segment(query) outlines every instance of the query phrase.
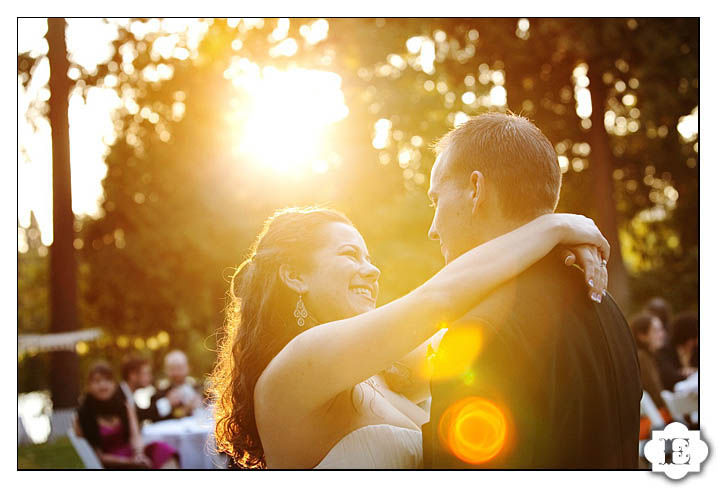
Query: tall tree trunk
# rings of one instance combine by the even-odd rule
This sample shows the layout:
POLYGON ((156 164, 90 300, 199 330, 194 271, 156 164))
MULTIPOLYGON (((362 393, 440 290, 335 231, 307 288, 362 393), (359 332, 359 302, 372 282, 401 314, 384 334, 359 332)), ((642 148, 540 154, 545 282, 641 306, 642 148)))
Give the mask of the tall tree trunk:
MULTIPOLYGON (((68 111, 68 103, 70 84, 67 74, 69 66, 65 38, 66 21, 62 18, 50 18, 48 22, 47 40, 49 45, 50 81, 49 117, 52 135, 53 189, 53 231, 54 237, 50 252, 50 308, 51 312, 50 329, 54 334, 78 329, 78 321, 76 299, 76 275, 73 242, 73 225, 74 217, 72 209, 68 111)), ((52 352, 50 385, 54 409, 70 408, 76 405, 79 392, 79 365, 77 354, 73 351, 52 352)))
POLYGON ((605 104, 607 99, 607 93, 601 77, 600 63, 591 63, 589 71, 589 87, 591 95, 592 112, 591 117, 591 128, 589 132, 589 140, 592 154, 590 160, 595 180, 595 190, 593 194, 597 225, 609 241, 611 248, 611 257, 608 264, 609 280, 609 290, 620 306, 625 310, 630 308, 631 300, 627 272, 622 257, 618 234, 618 225, 616 204, 614 199, 613 174, 614 167, 609 138, 604 125, 605 104))

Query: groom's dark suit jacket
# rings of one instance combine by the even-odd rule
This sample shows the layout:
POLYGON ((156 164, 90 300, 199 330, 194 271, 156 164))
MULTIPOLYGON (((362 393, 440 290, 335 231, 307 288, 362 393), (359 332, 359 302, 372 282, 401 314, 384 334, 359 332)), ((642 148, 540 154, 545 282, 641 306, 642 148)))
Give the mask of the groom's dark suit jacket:
MULTIPOLYGON (((589 300, 582 273, 574 267, 565 267, 555 256, 549 255, 517 278, 503 285, 468 315, 449 329, 441 344, 453 334, 460 334, 456 327, 478 328, 483 339, 480 351, 464 374, 447 379, 431 379, 431 421, 423 426, 425 468, 591 468, 622 469, 637 468, 640 400, 642 389, 634 340, 623 315, 609 294, 599 305, 589 300), (507 421, 506 443, 495 457, 483 463, 473 464, 459 459, 441 440, 438 431, 442 414, 455 402, 469 397, 478 397, 489 401, 501 409, 507 421)), ((453 361, 449 357, 435 361, 453 361)))

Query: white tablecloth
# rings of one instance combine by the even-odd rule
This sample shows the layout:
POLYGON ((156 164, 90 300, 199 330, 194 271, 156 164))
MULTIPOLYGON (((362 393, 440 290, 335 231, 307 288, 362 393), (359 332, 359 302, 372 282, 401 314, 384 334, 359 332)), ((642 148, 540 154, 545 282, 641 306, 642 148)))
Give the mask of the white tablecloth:
POLYGON ((209 469, 226 468, 227 460, 224 455, 216 453, 214 434, 214 427, 211 412, 199 407, 192 416, 174 420, 167 420, 145 425, 142 429, 142 437, 146 444, 157 441, 165 442, 176 449, 180 456, 180 468, 185 469, 209 469))

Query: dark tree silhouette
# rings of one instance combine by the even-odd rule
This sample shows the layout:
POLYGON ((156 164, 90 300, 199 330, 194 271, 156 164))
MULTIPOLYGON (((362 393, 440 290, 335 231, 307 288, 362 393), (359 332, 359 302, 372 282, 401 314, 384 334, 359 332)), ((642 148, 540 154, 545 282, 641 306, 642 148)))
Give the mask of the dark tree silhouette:
MULTIPOLYGON (((76 275, 73 242, 73 227, 74 217, 72 209, 68 113, 68 102, 70 83, 67 74, 69 66, 65 38, 66 21, 62 18, 50 18, 48 22, 47 40, 49 45, 50 83, 49 117, 52 133, 53 190, 53 243, 50 250, 50 298, 51 309, 50 329, 54 334, 79 329, 76 299, 76 275)), ((53 403, 55 409, 75 407, 79 393, 79 365, 76 353, 71 351, 53 352, 50 384, 53 403)))

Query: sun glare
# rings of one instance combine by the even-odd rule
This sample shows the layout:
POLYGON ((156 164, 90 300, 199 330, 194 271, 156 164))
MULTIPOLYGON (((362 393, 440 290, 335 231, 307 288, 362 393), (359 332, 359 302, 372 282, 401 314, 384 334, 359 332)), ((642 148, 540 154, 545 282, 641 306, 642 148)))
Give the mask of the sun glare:
POLYGON ((239 90, 249 96, 249 108, 242 108, 241 112, 229 117, 237 123, 231 127, 240 133, 234 151, 238 156, 249 158, 262 168, 268 168, 281 173, 304 174, 310 169, 317 173, 325 173, 333 162, 325 141, 328 126, 345 118, 349 113, 341 88, 341 77, 335 73, 301 69, 282 71, 272 67, 259 68, 247 60, 241 60, 239 66, 231 67, 225 74, 239 90))

